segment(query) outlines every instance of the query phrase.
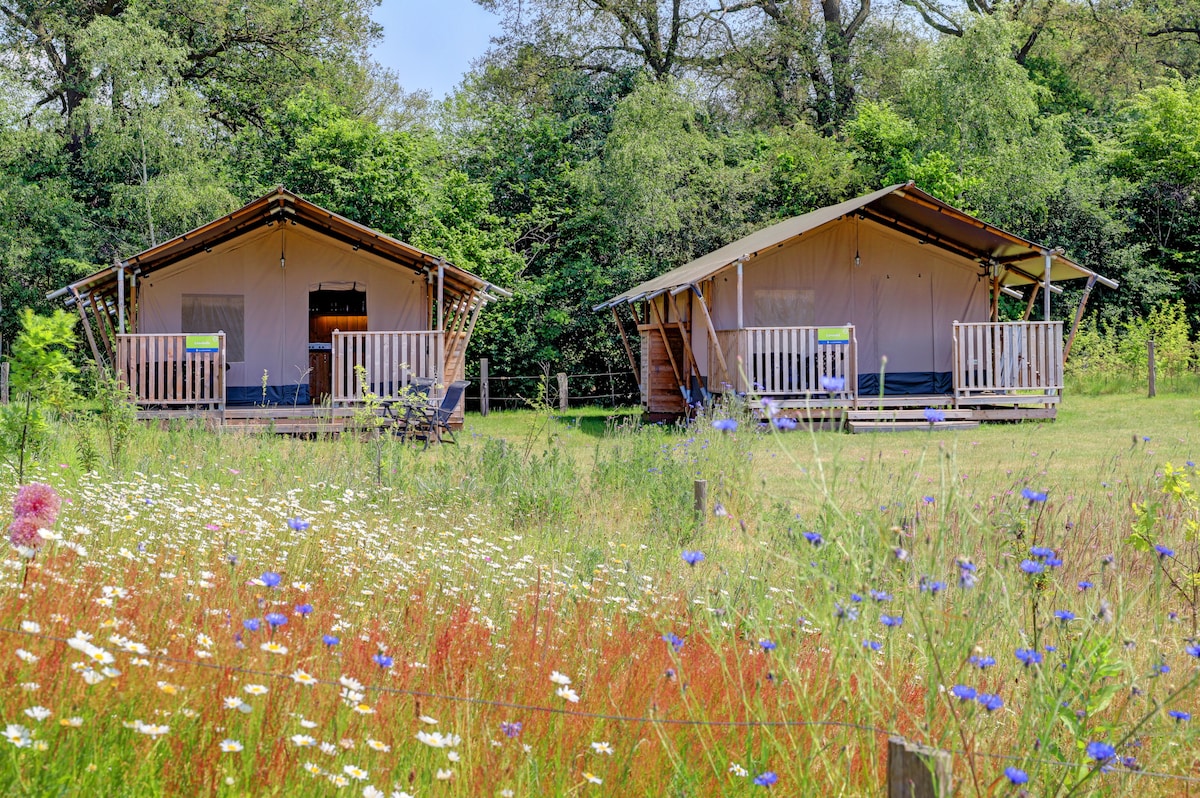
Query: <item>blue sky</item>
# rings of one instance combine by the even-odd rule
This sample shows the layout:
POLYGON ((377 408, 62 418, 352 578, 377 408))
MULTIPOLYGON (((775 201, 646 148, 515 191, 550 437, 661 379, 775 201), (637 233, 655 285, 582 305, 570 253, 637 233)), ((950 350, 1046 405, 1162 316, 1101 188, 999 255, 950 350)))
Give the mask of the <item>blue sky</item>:
POLYGON ((428 90, 435 99, 440 99, 458 84, 472 61, 488 50, 490 37, 499 34, 498 17, 484 10, 470 0, 383 0, 373 17, 384 27, 384 41, 373 50, 375 59, 398 75, 400 83, 406 91, 428 90))

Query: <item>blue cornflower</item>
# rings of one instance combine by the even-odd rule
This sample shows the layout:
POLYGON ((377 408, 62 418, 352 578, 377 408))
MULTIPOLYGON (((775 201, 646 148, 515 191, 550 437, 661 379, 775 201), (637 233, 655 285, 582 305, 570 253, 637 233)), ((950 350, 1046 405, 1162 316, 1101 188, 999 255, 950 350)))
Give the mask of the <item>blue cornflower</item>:
POLYGON ((1200 644, 1190 643, 1185 646, 1185 651, 1190 655, 1197 658, 1200 658, 1200 644))
POLYGON ((863 640, 861 645, 865 648, 877 652, 881 650, 883 646, 882 642, 870 640, 863 640))
POLYGON ((777 648, 777 645, 769 639, 763 639, 758 642, 760 646, 764 652, 768 652, 777 648))
POLYGON ((516 738, 521 733, 522 727, 522 723, 518 721, 513 722, 502 722, 500 725, 500 729, 505 736, 510 739, 516 738))
POLYGON ((1028 783, 1029 777, 1025 771, 1015 767, 1006 767, 1004 773, 1012 785, 1018 785, 1028 783))
POLYGON ((932 504, 936 501, 935 497, 931 496, 924 496, 922 501, 926 504, 932 504))
POLYGON ((870 597, 875 601, 881 603, 893 600, 891 594, 881 591, 872 589, 869 592, 870 597))
POLYGON ((1063 563, 1062 559, 1056 556, 1045 559, 1045 565, 1050 568, 1058 568, 1062 567, 1063 563))
POLYGON ((1178 710, 1170 710, 1167 714, 1178 723, 1190 721, 1191 717, 1189 712, 1178 710))
POLYGON ((322 641, 327 647, 331 648, 336 645, 340 644, 340 639, 336 636, 330 634, 326 634, 322 636, 322 641))
POLYGON ((992 694, 980 693, 977 698, 978 703, 988 712, 992 712, 999 709, 1003 706, 1003 700, 997 694, 992 694))
POLYGON ((820 533, 811 531, 803 533, 803 537, 814 546, 819 546, 823 544, 823 538, 820 533))
POLYGON ((760 786, 769 787, 777 782, 778 778, 776 774, 770 770, 755 777, 753 781, 754 784, 760 786))
POLYGON ((256 618, 247 618, 243 623, 244 628, 249 631, 258 631, 260 627, 260 621, 256 618))
POLYGON ((1151 441, 1151 437, 1149 436, 1143 436, 1142 438, 1143 442, 1147 442, 1147 443, 1151 441))
POLYGON ((975 688, 964 685, 954 685, 949 692, 962 701, 974 700, 977 696, 977 692, 975 688))
POLYGON ((903 562, 908 560, 909 554, 904 548, 900 547, 893 548, 893 553, 896 559, 903 562))
POLYGON ((793 418, 785 416, 781 416, 776 418, 775 418, 773 422, 776 428, 782 431, 788 431, 796 429, 798 426, 798 422, 793 418))
POLYGON ((1045 651, 1049 653, 1053 653, 1057 651, 1057 647, 1052 645, 1045 645, 1045 651))
POLYGON ((1185 462, 1186 467, 1190 468, 1194 468, 1196 466, 1195 465, 1194 461, 1189 460, 1185 462))
POLYGON ((856 603, 860 603, 863 601, 863 597, 859 594, 853 592, 850 596, 850 600, 856 603))
POLYGON ((289 518, 287 523, 289 528, 294 531, 306 531, 311 525, 311 523, 299 517, 289 518))
POLYGON ((1098 762, 1104 762, 1111 759, 1115 756, 1115 750, 1113 746, 1105 742, 1093 741, 1088 743, 1085 750, 1088 757, 1098 762))
POLYGON ((1175 551, 1161 544, 1156 544, 1154 547, 1160 558, 1171 557, 1175 557, 1175 551))
POLYGON ((683 560, 689 565, 693 567, 705 559, 705 555, 700 551, 694 551, 684 550, 681 555, 683 560))
POLYGON ((662 636, 662 640, 667 643, 677 652, 681 651, 685 641, 673 633, 669 633, 662 636))
POLYGON ((824 376, 820 380, 820 384, 823 391, 830 393, 836 393, 844 390, 846 382, 845 378, 824 376))
POLYGON ((859 617, 859 611, 857 607, 843 605, 838 601, 835 605, 835 616, 839 619, 853 621, 859 617))
POLYGON ((308 603, 306 603, 295 606, 295 612, 302 616, 306 616, 312 613, 314 609, 312 605, 308 603))
POLYGON ((1043 658, 1041 653, 1033 649, 1017 649, 1014 654, 1018 660, 1027 667, 1041 662, 1043 658))
POLYGON ((260 578, 264 585, 270 588, 275 588, 281 583, 282 579, 281 575, 275 572, 268 571, 263 573, 260 578))
POLYGON ((982 670, 995 665, 997 661, 992 657, 988 656, 972 655, 968 660, 969 663, 982 670))
POLYGON ((1050 557, 1053 557, 1055 553, 1052 548, 1041 546, 1035 546, 1031 548, 1030 553, 1033 556, 1043 560, 1050 557))
POLYGON ((927 422, 934 423, 944 422, 946 419, 946 413, 942 410, 931 408, 926 408, 924 411, 924 416, 927 422))
POLYGON ((974 567, 970 569, 964 569, 960 571, 959 582, 959 586, 963 589, 972 589, 978 584, 978 577, 975 572, 974 567))
POLYGON ((394 663, 393 658, 382 653, 373 654, 373 661, 384 669, 391 668, 394 663))
POLYGON ((883 614, 880 618, 882 624, 888 627, 898 627, 902 625, 903 621, 903 616, 898 615, 894 616, 883 614))
POLYGON ((737 429, 738 423, 735 419, 729 418, 721 419, 712 422, 712 427, 717 430, 724 432, 732 432, 737 429))
POLYGON ((271 627, 276 627, 284 625, 287 623, 287 616, 281 613, 275 612, 265 614, 264 619, 271 627))
POLYGON ((942 581, 938 581, 932 580, 927 577, 922 577, 919 581, 919 590, 922 592, 928 592, 935 595, 946 588, 946 583, 942 581))
POLYGON ((1083 580, 1078 583, 1078 587, 1081 591, 1085 591, 1090 589, 1094 587, 1094 585, 1091 581, 1087 580, 1083 580))
POLYGON ((1075 619, 1075 614, 1068 610, 1056 610, 1053 614, 1056 619, 1065 623, 1075 619))
POLYGON ((1021 562, 1019 566, 1020 569, 1027 574, 1034 575, 1041 573, 1045 570, 1045 565, 1035 560, 1026 559, 1021 562))
POLYGON ((1027 487, 1022 490, 1021 496, 1032 503, 1041 503, 1047 501, 1047 493, 1035 491, 1032 489, 1027 487))

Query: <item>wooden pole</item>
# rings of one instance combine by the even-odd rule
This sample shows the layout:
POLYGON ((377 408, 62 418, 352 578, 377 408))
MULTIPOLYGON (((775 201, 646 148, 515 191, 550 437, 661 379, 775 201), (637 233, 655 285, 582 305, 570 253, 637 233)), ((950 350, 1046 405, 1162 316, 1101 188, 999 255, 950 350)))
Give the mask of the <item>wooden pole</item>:
POLYGON ((1034 283, 1031 287, 1030 293, 1022 319, 1024 321, 1028 321, 1031 315, 1036 299, 1039 290, 1041 286, 1040 283, 1034 283))
POLYGON ((83 328, 98 368, 103 368, 103 362, 89 321, 83 306, 83 301, 77 290, 72 289, 76 307, 80 316, 83 328))
POLYGON ((693 284, 692 289, 698 296, 698 303, 705 321, 708 333, 722 371, 725 383, 729 385, 732 390, 735 386, 728 367, 721 344, 717 336, 704 296, 698 287, 693 284))
MULTIPOLYGON (((665 349, 679 388, 686 404, 688 393, 671 349, 663 321, 662 316, 654 300, 650 299, 648 303, 655 318, 656 325, 665 349)), ((651 376, 647 394, 653 387, 653 380, 651 376)))
MULTIPOLYGON (((690 331, 684 324, 673 296, 668 292, 665 296, 670 303, 671 309, 673 310, 683 343, 685 355, 685 365, 689 365, 697 381, 698 388, 703 386, 703 377, 700 371, 698 363, 693 354, 690 344, 690 331)), ((690 399, 690 389, 688 395, 690 399)))
POLYGON ((1147 343, 1148 361, 1148 397, 1153 399, 1156 395, 1156 377, 1155 346, 1154 339, 1150 338, 1147 343))
POLYGON ((744 301, 743 278, 743 263, 740 259, 737 264, 737 282, 736 286, 737 314, 737 329, 744 329, 744 301))
POLYGON ((488 368, 489 362, 487 358, 480 359, 480 412, 482 416, 488 416, 490 409, 490 392, 488 368))
POLYGON ((887 782, 887 798, 949 798, 952 794, 952 761, 950 753, 911 743, 899 737, 890 737, 888 743, 887 782))
POLYGON ((1097 275, 1093 274, 1089 278, 1080 301, 1065 347, 1063 359, 1065 363, 1068 358, 1087 303, 1091 293, 1097 280, 1097 275))
POLYGON ((1000 291, 1000 278, 997 274, 991 281, 992 294, 991 298, 990 319, 991 322, 998 322, 998 307, 1000 291))
POLYGON ((568 376, 564 373, 560 372, 556 375, 558 387, 558 404, 560 412, 564 412, 568 410, 569 406, 568 385, 568 376))
POLYGON ((626 353, 636 382, 640 391, 642 390, 641 381, 641 376, 628 339, 626 332, 622 323, 615 305, 611 309, 622 340, 623 346, 626 353))
POLYGON ((694 485, 694 509, 696 521, 699 527, 703 527, 706 523, 708 502, 707 500, 708 484, 706 479, 696 479, 694 485))
POLYGON ((1051 320, 1050 290, 1051 282, 1052 252, 1046 251, 1044 254, 1044 287, 1045 289, 1043 294, 1044 320, 1048 322, 1051 320))

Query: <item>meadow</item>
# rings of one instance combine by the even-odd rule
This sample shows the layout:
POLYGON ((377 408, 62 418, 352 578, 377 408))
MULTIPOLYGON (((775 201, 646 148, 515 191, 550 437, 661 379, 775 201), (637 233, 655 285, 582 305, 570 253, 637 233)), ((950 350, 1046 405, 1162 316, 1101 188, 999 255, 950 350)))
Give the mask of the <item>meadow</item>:
MULTIPOLYGON (((1181 395, 1068 395, 1057 422, 862 436, 772 428, 725 407, 685 428, 642 427, 631 412, 530 410, 469 417, 458 443, 429 449, 349 434, 329 441, 214 434, 197 426, 135 427, 123 459, 84 471, 76 424, 64 423, 27 480, 51 485, 63 502, 35 558, 8 549, 0 594, 3 754, 0 791, 14 795, 859 795, 883 793, 888 732, 953 752, 958 795, 1177 795, 1198 783, 1200 655, 1200 500, 1195 491, 1196 401, 1181 395), (696 478, 709 480, 709 512, 695 518, 692 489, 696 478)), ((8 507, 18 492, 10 476, 0 496, 8 507)))

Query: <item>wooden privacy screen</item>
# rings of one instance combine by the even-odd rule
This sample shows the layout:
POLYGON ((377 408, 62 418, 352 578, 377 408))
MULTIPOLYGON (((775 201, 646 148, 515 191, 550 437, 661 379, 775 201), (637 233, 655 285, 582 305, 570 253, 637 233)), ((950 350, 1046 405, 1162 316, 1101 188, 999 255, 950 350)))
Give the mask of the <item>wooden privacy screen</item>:
POLYGON ((1060 393, 1063 387, 1063 322, 954 323, 953 352, 954 365, 953 378, 956 397, 982 393, 1003 393, 1022 390, 1060 393))
POLYGON ((381 398, 395 398, 415 379, 443 379, 442 371, 444 360, 444 334, 438 331, 408 331, 342 332, 334 330, 332 337, 333 357, 332 376, 332 401, 336 405, 362 402, 366 390, 381 398), (365 388, 356 371, 360 365, 364 370, 365 388))
POLYGON ((218 410, 225 406, 225 370, 226 342, 224 332, 204 335, 186 334, 137 334, 117 335, 117 357, 116 368, 118 376, 130 390, 139 405, 173 406, 209 406, 218 410))

